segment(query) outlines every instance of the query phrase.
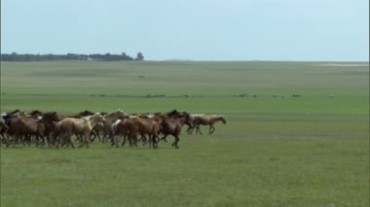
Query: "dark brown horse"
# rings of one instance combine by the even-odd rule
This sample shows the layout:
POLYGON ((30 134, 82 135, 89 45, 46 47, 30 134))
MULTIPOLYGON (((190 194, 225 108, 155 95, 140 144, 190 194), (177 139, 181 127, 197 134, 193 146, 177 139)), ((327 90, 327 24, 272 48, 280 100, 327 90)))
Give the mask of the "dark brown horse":
POLYGON ((181 132, 182 128, 184 124, 189 125, 187 126, 192 127, 192 123, 189 115, 187 114, 183 114, 181 115, 177 115, 172 117, 162 116, 161 115, 162 121, 161 127, 161 132, 164 136, 160 139, 166 141, 166 137, 169 135, 172 135, 175 139, 175 140, 172 144, 175 148, 179 148, 178 143, 180 139, 179 136, 181 132))
POLYGON ((226 124, 226 120, 225 120, 224 116, 210 115, 203 115, 201 116, 196 116, 192 118, 193 127, 189 127, 187 131, 190 135, 193 131, 195 127, 196 130, 196 133, 202 134, 200 130, 200 125, 208 125, 209 127, 209 129, 208 133, 211 134, 215 131, 214 123, 221 121, 224 124, 226 124))
POLYGON ((44 131, 45 127, 44 126, 40 121, 40 120, 33 117, 31 117, 27 114, 23 112, 19 112, 12 115, 8 122, 9 130, 10 133, 14 136, 13 145, 17 144, 20 140, 23 144, 28 141, 29 146, 34 140, 37 146, 44 135, 44 131))
POLYGON ((57 141, 55 138, 57 137, 56 133, 56 123, 62 120, 63 119, 68 117, 68 116, 60 114, 56 112, 47 112, 43 114, 41 120, 40 120, 44 125, 45 129, 44 133, 45 137, 44 144, 46 141, 49 147, 55 145, 57 141))
POLYGON ((114 146, 119 147, 119 143, 122 139, 123 140, 121 145, 122 147, 125 143, 128 136, 130 139, 130 146, 133 146, 136 142, 132 141, 129 135, 131 133, 134 131, 137 133, 136 125, 133 120, 134 119, 128 118, 123 120, 119 119, 114 123, 112 125, 112 133, 111 146, 114 146))

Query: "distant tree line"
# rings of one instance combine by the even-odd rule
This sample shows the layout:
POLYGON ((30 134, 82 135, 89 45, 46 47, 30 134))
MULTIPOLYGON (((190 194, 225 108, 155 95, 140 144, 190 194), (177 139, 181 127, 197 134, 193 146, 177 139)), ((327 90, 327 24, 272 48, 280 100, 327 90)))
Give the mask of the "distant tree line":
POLYGON ((90 55, 82 54, 75 54, 73 53, 63 54, 19 54, 15 53, 7 54, 1 54, 1 61, 18 61, 22 62, 31 61, 51 61, 68 60, 91 61, 143 61, 144 57, 142 53, 140 51, 135 58, 131 57, 128 55, 124 53, 120 54, 112 54, 108 53, 104 54, 88 54, 90 55))

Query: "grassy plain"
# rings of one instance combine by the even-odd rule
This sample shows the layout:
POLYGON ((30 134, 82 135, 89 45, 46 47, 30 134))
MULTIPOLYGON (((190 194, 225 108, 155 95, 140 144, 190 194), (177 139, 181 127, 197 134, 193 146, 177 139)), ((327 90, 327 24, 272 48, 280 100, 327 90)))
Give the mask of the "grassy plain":
POLYGON ((228 122, 225 126, 217 123, 214 135, 181 135, 180 150, 172 149, 169 143, 160 143, 159 150, 151 150, 146 147, 113 149, 104 144, 94 143, 90 149, 78 149, 1 148, 1 206, 285 206, 318 206, 322 207, 347 206, 369 206, 369 67, 367 63, 362 66, 353 65, 358 63, 296 62, 71 62, 15 63, 1 62, 1 112, 8 111, 18 108, 28 111, 36 109, 69 113, 75 113, 86 109, 110 112, 120 108, 127 112, 152 112, 176 109, 197 113, 211 113, 224 114, 228 122), (292 97, 297 93, 301 97, 292 97))

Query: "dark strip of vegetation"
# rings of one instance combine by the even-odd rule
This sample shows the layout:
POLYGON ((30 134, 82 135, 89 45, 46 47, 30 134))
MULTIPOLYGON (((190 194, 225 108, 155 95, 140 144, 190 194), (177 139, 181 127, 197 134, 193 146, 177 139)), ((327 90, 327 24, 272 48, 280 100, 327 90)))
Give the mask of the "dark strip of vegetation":
POLYGON ((112 54, 108 53, 104 54, 88 54, 90 55, 82 54, 75 54, 71 53, 65 54, 18 54, 14 52, 15 53, 7 54, 1 54, 1 61, 15 61, 19 62, 40 61, 54 61, 67 60, 90 61, 143 61, 144 57, 142 53, 140 51, 135 58, 131 57, 128 55, 124 53, 120 54, 112 54))

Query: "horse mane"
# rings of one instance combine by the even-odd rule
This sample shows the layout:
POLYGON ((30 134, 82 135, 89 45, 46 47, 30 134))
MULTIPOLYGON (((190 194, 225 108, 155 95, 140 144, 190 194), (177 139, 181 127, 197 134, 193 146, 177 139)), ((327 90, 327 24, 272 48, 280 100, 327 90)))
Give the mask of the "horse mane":
POLYGON ((44 114, 40 111, 38 110, 34 110, 30 112, 30 113, 31 116, 39 114, 43 115, 41 114, 44 114))
POLYGON ((171 111, 166 113, 166 114, 168 117, 177 116, 181 115, 181 113, 175 109, 171 111))
POLYGON ((93 115, 96 113, 88 110, 84 110, 86 111, 83 111, 79 113, 78 113, 76 117, 81 117, 86 116, 93 115))
POLYGON ((15 110, 7 113, 8 114, 14 114, 20 112, 20 110, 18 109, 15 110))
POLYGON ((45 121, 54 121, 58 119, 58 117, 57 112, 53 111, 54 112, 47 112, 42 115, 42 119, 45 121))
POLYGON ((222 115, 217 115, 219 116, 215 117, 215 119, 220 120, 225 124, 226 122, 226 120, 224 116, 222 115))
POLYGON ((92 118, 99 117, 104 117, 99 113, 93 113, 95 114, 85 116, 80 119, 88 120, 91 120, 92 118))
POLYGON ((191 114, 185 111, 183 111, 182 114, 184 116, 189 116, 189 118, 191 114))
POLYGON ((26 117, 30 115, 29 114, 23 111, 21 111, 11 114, 11 117, 20 117, 18 118, 22 117, 26 117))

